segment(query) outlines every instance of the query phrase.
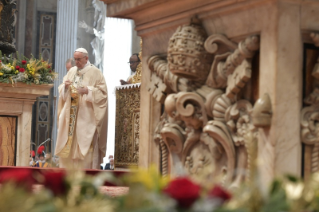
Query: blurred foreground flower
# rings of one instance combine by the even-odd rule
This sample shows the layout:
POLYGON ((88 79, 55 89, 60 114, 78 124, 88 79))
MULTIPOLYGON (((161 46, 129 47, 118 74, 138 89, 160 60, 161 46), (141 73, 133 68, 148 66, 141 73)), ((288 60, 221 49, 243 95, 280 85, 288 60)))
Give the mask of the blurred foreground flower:
POLYGON ((177 201, 179 206, 183 208, 189 208, 200 196, 200 186, 192 182, 189 178, 185 177, 180 177, 173 179, 163 191, 165 193, 176 200, 177 201))

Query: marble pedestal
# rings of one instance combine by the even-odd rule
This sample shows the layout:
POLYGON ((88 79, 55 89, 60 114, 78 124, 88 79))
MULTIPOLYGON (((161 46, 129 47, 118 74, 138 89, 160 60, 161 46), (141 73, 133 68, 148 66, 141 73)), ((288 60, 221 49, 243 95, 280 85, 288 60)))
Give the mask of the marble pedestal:
POLYGON ((18 83, 14 84, 14 88, 11 84, 0 83, 0 115, 11 116, 17 117, 16 148, 16 154, 15 156, 16 166, 29 166, 30 145, 31 135, 32 109, 32 107, 37 97, 47 95, 49 95, 50 90, 54 85, 28 85, 24 83, 18 83))

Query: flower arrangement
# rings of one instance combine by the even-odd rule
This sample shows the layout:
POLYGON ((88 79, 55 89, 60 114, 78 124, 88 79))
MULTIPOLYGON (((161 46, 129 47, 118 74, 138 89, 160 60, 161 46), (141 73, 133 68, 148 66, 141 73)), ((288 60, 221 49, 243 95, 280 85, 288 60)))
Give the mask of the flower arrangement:
POLYGON ((67 173, 64 169, 39 170, 35 172, 28 169, 11 169, 0 172, 0 205, 1 211, 41 211, 54 212, 58 211, 77 212, 87 211, 120 212, 149 212, 163 211, 168 212, 186 212, 190 211, 211 212, 314 212, 319 210, 319 174, 314 174, 306 183, 297 177, 289 176, 274 180, 267 193, 262 192, 256 181, 235 189, 231 192, 216 183, 211 186, 199 185, 186 176, 181 176, 173 178, 161 177, 153 166, 149 171, 143 170, 133 171, 116 178, 111 172, 102 172, 93 176, 85 174, 80 171, 74 171, 67 173), (98 189, 106 182, 121 185, 129 186, 129 192, 125 195, 114 197, 107 196, 98 189), (42 190, 34 191, 34 184, 43 184, 42 190))
POLYGON ((17 57, 13 58, 12 56, 8 57, 4 56, 4 58, 0 50, 0 58, 3 58, 0 61, 0 83, 11 83, 13 84, 17 82, 22 82, 28 84, 49 84, 53 83, 53 80, 57 78, 57 75, 52 68, 52 64, 47 62, 43 60, 40 55, 40 59, 33 58, 33 56, 29 59, 25 57, 20 57, 18 53, 16 53, 17 57))

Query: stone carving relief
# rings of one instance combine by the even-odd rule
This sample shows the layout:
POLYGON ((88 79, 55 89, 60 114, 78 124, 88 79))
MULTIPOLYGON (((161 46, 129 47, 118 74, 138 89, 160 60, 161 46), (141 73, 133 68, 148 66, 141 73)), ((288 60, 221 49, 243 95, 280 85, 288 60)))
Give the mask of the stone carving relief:
MULTIPOLYGON (((302 109, 301 114, 301 141, 308 146, 312 146, 310 154, 310 173, 318 172, 319 168, 319 124, 318 126, 319 120, 319 87, 314 86, 313 90, 311 94, 305 97, 304 102, 307 106, 302 109)), ((317 62, 314 66, 312 71, 312 75, 318 83, 319 77, 319 57, 317 62)), ((311 33, 310 35, 314 42, 316 46, 319 46, 319 33, 311 33)))
POLYGON ((271 108, 269 98, 263 101, 269 102, 256 107, 257 112, 253 113, 253 104, 245 99, 237 99, 240 93, 253 74, 252 59, 259 48, 259 35, 249 36, 238 44, 228 39, 225 35, 215 34, 208 36, 198 20, 193 19, 191 24, 179 27, 170 39, 166 58, 160 55, 152 55, 147 61, 151 76, 149 86, 149 91, 156 100, 164 104, 165 110, 155 132, 154 140, 161 143, 162 173, 166 175, 176 168, 172 153, 182 162, 187 173, 195 178, 199 176, 209 178, 218 176, 225 185, 234 186, 246 179, 250 172, 238 174, 238 169, 245 170, 249 168, 250 152, 246 150, 249 143, 246 135, 251 132, 254 136, 257 132, 256 127, 264 127, 265 123, 254 126, 252 114, 256 117, 260 116, 267 120, 271 118, 271 108))

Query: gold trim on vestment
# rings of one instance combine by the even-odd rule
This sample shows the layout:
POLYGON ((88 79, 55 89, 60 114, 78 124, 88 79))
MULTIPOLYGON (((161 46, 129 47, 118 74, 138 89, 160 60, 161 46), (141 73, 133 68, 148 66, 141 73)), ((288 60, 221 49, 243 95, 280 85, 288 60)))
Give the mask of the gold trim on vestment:
POLYGON ((69 125, 68 138, 67 142, 65 146, 59 154, 60 157, 64 158, 68 158, 70 153, 72 144, 75 134, 75 129, 77 116, 79 99, 79 95, 76 88, 72 85, 70 86, 71 98, 70 119, 69 125))

